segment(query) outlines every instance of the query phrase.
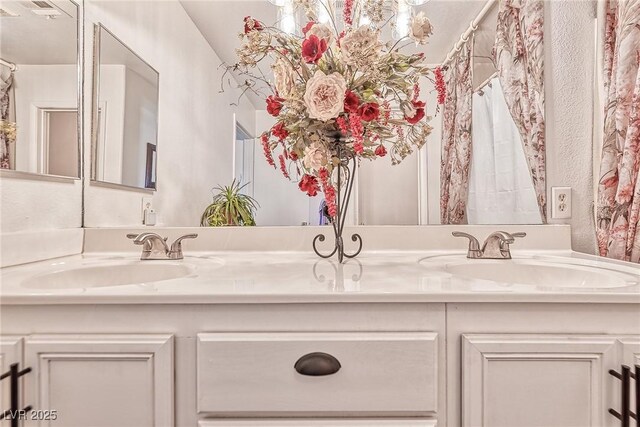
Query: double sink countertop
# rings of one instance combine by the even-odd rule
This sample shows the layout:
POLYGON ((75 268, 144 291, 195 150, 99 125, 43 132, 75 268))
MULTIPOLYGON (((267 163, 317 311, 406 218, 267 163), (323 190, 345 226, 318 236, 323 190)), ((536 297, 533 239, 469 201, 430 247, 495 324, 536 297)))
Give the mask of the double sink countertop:
POLYGON ((520 250, 512 248, 513 260, 471 260, 466 258, 466 252, 458 250, 397 251, 369 251, 340 265, 335 259, 322 259, 307 251, 228 251, 202 252, 185 250, 185 259, 177 261, 139 261, 139 247, 129 252, 97 252, 67 256, 0 269, 0 304, 206 304, 229 303, 389 303, 461 302, 620 303, 640 304, 640 266, 566 250, 520 250))

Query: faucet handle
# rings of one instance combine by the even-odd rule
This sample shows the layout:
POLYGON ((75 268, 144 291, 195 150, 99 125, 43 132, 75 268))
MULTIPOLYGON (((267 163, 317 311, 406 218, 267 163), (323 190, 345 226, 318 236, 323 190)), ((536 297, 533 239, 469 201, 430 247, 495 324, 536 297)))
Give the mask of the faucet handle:
POLYGON ((137 238, 138 236, 138 234, 132 233, 128 233, 130 234, 126 234, 126 236, 128 239, 132 239, 133 240, 137 238))
POLYGON ((469 239, 469 244, 467 258, 477 258, 481 256, 480 244, 476 237, 470 234, 463 232, 456 231, 451 233, 455 237, 463 237, 469 239))
POLYGON ((515 233, 511 233, 511 236, 515 238, 522 238, 527 236, 526 232, 517 232, 515 233))
POLYGON ((172 243, 169 254, 169 259, 183 259, 182 244, 182 240, 187 239, 194 239, 198 237, 198 233, 193 233, 191 234, 187 234, 179 237, 172 243))

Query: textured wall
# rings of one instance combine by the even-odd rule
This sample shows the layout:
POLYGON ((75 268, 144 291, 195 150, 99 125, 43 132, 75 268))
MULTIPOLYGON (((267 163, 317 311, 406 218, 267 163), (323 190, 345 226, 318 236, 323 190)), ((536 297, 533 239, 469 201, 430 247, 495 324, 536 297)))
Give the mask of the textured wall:
POLYGON ((551 223, 569 223, 572 227, 572 243, 575 250, 591 253, 595 251, 595 233, 593 217, 593 180, 592 155, 594 126, 599 126, 593 119, 594 97, 595 31, 596 2, 588 0, 573 1, 553 0, 545 3, 545 57, 547 164, 547 184, 550 210, 551 206, 551 186, 572 186, 572 218, 568 220, 550 220, 551 223))

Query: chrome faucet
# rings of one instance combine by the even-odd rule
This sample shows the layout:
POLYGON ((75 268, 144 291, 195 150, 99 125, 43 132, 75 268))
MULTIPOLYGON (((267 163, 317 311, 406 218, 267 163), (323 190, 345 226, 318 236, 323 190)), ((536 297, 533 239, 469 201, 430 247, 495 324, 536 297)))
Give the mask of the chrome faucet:
POLYGON ((167 238, 162 237, 156 233, 147 232, 139 234, 127 234, 127 238, 132 239, 134 244, 143 246, 142 253, 140 259, 143 260, 179 260, 184 258, 182 248, 182 240, 189 238, 197 238, 199 234, 189 234, 181 236, 172 243, 170 247, 166 244, 167 238))
POLYGON ((514 233, 509 233, 502 231, 497 231, 488 236, 481 249, 478 240, 473 236, 467 233, 461 232, 454 232, 451 234, 455 237, 464 237, 469 239, 469 246, 467 256, 467 258, 474 259, 511 259, 510 247, 509 245, 514 243, 516 238, 521 238, 526 236, 526 233, 522 232, 514 233))

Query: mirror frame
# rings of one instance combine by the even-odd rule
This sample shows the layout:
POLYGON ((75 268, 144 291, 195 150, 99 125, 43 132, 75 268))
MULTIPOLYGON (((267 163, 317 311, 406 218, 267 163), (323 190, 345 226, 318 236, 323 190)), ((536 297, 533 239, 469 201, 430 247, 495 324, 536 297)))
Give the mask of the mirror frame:
MULTIPOLYGON (((155 188, 150 188, 133 186, 120 183, 105 181, 100 181, 95 178, 97 171, 97 157, 96 153, 98 144, 98 120, 100 72, 100 56, 101 30, 103 30, 115 39, 127 49, 137 58, 157 74, 158 78, 158 86, 156 91, 157 95, 158 103, 156 111, 159 117, 160 73, 111 31, 100 22, 94 23, 93 56, 92 60, 93 72, 92 97, 91 132, 90 171, 90 181, 91 185, 148 193, 152 193, 158 191, 158 173, 157 169, 158 165, 156 153, 155 188)), ((159 140, 159 119, 156 124, 157 132, 155 144, 157 154, 157 148, 159 140)))
POLYGON ((68 182, 79 181, 83 179, 84 131, 84 59, 84 10, 76 0, 67 0, 70 4, 74 6, 76 11, 76 58, 77 80, 77 144, 78 155, 77 176, 71 176, 48 174, 10 169, 0 169, 0 177, 33 180, 38 180, 58 182, 68 182))

